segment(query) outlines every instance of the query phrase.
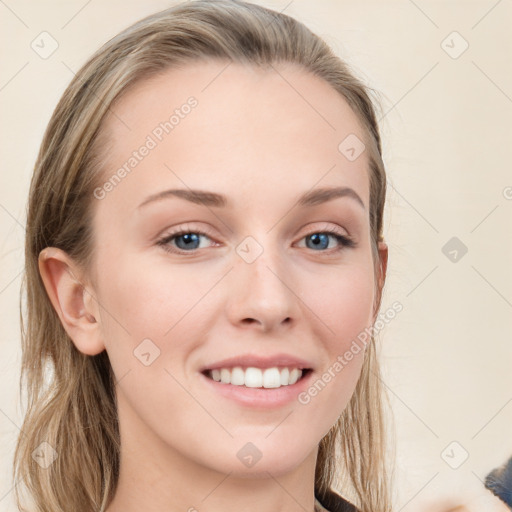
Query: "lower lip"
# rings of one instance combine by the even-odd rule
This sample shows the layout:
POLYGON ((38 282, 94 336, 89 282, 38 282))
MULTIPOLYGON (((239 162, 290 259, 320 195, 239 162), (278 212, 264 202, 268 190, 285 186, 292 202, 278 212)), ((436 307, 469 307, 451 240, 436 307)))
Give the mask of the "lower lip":
POLYGON ((264 408, 264 409, 281 407, 297 399, 297 396, 307 388, 314 372, 310 371, 294 384, 277 388, 251 388, 243 386, 239 386, 217 382, 201 373, 201 377, 205 380, 207 385, 215 392, 241 405, 256 408, 264 408))

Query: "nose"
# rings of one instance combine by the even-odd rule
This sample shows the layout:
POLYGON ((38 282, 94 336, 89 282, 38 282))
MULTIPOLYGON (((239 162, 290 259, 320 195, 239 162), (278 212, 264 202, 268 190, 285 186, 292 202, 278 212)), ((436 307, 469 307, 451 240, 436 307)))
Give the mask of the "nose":
POLYGON ((230 273, 229 293, 227 312, 230 322, 240 328, 255 328, 263 332, 267 332, 295 324, 298 318, 299 304, 298 291, 289 270, 284 270, 284 262, 281 255, 266 249, 253 262, 249 263, 237 255, 234 268, 230 273))

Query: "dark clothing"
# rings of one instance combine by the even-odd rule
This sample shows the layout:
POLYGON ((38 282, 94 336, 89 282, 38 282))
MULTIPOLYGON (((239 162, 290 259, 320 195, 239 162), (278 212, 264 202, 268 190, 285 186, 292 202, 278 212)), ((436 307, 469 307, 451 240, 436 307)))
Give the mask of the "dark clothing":
POLYGON ((485 486, 495 494, 499 498, 512 509, 512 456, 505 465, 492 471, 486 478, 485 482, 485 486))
POLYGON ((316 496, 316 498, 325 509, 329 512, 359 512, 357 508, 346 500, 333 491, 330 490, 321 496, 316 496))

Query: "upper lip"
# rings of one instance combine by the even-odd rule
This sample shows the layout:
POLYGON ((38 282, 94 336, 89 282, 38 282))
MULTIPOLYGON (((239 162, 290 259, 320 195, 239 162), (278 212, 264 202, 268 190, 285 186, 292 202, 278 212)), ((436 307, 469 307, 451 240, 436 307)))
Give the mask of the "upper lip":
POLYGON ((225 368, 230 368, 238 366, 246 367, 267 368, 277 367, 278 366, 302 369, 312 369, 312 363, 306 360, 289 354, 279 353, 279 354, 260 356, 262 355, 249 354, 241 355, 228 358, 214 362, 203 367, 201 371, 225 368))

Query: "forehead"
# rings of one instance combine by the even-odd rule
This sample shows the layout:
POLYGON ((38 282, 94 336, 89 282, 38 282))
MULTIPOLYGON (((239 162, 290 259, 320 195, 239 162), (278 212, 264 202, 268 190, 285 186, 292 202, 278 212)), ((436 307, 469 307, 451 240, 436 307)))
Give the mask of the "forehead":
POLYGON ((277 192, 289 189, 293 195, 315 186, 346 185, 354 187, 368 206, 367 152, 356 159, 347 158, 346 147, 355 141, 359 151, 367 137, 357 117, 344 98, 325 81, 295 65, 277 64, 264 68, 225 62, 210 61, 190 64, 177 69, 170 69, 135 84, 112 105, 102 129, 110 145, 104 167, 106 180, 123 165, 129 174, 111 196, 123 196, 125 201, 133 205, 142 195, 154 193, 168 184, 223 191, 230 187, 237 192, 268 193, 270 188, 277 192), (151 147, 142 158, 133 154, 144 146, 151 147))

